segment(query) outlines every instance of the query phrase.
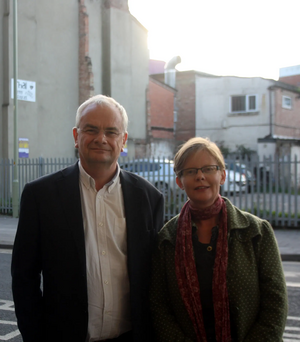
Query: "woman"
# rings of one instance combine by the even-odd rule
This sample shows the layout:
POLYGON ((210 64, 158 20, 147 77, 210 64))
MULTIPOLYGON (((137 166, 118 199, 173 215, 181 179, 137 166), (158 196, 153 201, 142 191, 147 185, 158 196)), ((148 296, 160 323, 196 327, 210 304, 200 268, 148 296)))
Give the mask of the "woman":
POLYGON ((268 222, 237 208, 227 199, 219 195, 220 186, 224 183, 226 176, 224 159, 218 147, 207 139, 197 137, 186 142, 175 155, 174 164, 177 185, 185 191, 189 199, 183 207, 180 214, 169 221, 159 233, 157 246, 153 259, 153 271, 150 298, 154 329, 157 341, 208 341, 227 342, 231 341, 244 342, 281 342, 287 315, 287 294, 280 256, 272 228, 268 222))

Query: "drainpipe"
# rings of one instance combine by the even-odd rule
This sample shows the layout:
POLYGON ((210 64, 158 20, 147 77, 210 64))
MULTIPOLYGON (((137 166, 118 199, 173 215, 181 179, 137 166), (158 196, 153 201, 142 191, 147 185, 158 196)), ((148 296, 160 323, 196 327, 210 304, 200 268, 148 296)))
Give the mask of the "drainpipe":
POLYGON ((176 73, 175 66, 180 63, 181 63, 181 57, 179 56, 174 56, 166 65, 165 67, 164 76, 165 83, 171 87, 175 88, 176 84, 176 73))
POLYGON ((273 107, 273 95, 272 97, 273 93, 273 89, 275 89, 272 87, 267 88, 269 89, 269 121, 270 129, 269 133, 270 137, 273 137, 273 109, 272 111, 273 107))

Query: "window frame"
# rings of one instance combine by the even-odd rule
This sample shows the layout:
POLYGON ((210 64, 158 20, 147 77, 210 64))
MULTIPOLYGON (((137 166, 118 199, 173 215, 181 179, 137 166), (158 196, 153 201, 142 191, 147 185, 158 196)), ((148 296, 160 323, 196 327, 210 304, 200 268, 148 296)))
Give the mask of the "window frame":
POLYGON ((282 96, 282 108, 286 109, 290 109, 291 111, 292 107, 292 98, 291 96, 283 95, 282 96), (284 102, 284 99, 289 99, 290 101, 290 105, 286 105, 284 102))
POLYGON ((241 95, 230 95, 229 100, 229 113, 232 114, 247 113, 251 113, 258 112, 258 94, 243 94, 241 95), (245 102, 246 106, 245 110, 233 111, 232 110, 232 98, 234 97, 245 97, 245 102), (251 97, 255 97, 255 109, 249 109, 250 96, 251 97))

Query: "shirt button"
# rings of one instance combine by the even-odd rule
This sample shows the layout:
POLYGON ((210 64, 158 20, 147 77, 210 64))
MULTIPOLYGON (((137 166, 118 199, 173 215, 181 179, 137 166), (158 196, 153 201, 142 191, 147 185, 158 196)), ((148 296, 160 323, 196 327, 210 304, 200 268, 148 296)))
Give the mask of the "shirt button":
POLYGON ((98 225, 102 227, 103 225, 103 223, 101 221, 98 225))
POLYGON ((103 282, 107 285, 109 282, 106 280, 103 282))
POLYGON ((102 251, 102 255, 105 255, 107 253, 104 251, 102 251))

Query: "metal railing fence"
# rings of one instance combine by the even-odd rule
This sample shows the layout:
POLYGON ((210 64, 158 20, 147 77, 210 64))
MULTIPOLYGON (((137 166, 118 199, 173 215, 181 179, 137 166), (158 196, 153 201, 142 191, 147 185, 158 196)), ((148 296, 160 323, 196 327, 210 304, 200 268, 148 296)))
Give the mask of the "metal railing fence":
MULTIPOLYGON (((229 199, 236 206, 269 221, 275 227, 300 227, 300 161, 295 157, 288 156, 284 158, 263 157, 263 160, 243 161, 237 156, 226 160, 228 182, 221 188, 220 193, 229 199), (230 172, 236 174, 234 179, 229 177, 230 172)), ((176 183, 176 177, 173 170, 173 162, 165 158, 156 159, 150 158, 135 160, 122 156, 119 160, 120 167, 135 173, 145 178, 159 189, 165 196, 165 221, 179 213, 187 198, 186 193, 179 188, 176 183)), ((52 158, 48 159, 38 158, 36 159, 20 159, 18 164, 19 172, 19 189, 21 194, 26 183, 42 176, 59 170, 76 162, 76 158, 52 158)), ((13 160, 0 159, 0 214, 12 214, 12 200, 13 160)))
MULTIPOLYGON (((34 159, 20 158, 18 163, 19 185, 19 191, 20 197, 25 184, 45 175, 52 173, 68 166, 76 162, 77 158, 53 158, 45 159, 41 157, 34 159)), ((13 174, 14 163, 12 159, 0 159, 0 213, 5 214, 12 214, 12 188, 13 174)))

